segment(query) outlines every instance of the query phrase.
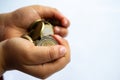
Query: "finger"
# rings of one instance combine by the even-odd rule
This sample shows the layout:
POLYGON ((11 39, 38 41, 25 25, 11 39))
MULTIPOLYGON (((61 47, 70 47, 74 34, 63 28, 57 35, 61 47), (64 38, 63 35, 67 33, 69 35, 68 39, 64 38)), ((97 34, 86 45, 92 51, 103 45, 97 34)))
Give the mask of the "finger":
POLYGON ((65 60, 69 62, 70 60, 70 56, 71 58, 70 53, 70 48, 68 42, 64 39, 62 38, 58 35, 53 35, 53 36, 61 45, 65 46, 65 47, 67 50, 65 56, 63 57, 67 59, 65 60), (62 39, 62 40, 61 41, 61 39, 62 39))
POLYGON ((55 8, 51 8, 46 6, 39 6, 39 5, 36 5, 32 7, 38 12, 39 15, 40 15, 40 17, 42 17, 43 19, 45 18, 46 19, 48 18, 49 19, 49 18, 53 18, 57 20, 60 21, 61 25, 65 27, 68 27, 70 25, 70 21, 62 14, 56 9, 55 8), (41 8, 41 7, 43 7, 41 8), (43 8, 43 9, 42 9, 43 8))
POLYGON ((35 49, 34 47, 30 53, 31 54, 30 59, 32 61, 28 61, 31 62, 28 64, 43 64, 44 63, 53 61, 60 58, 64 56, 66 56, 66 58, 69 62, 70 58, 70 49, 67 41, 62 38, 59 36, 54 35, 53 37, 55 37, 55 38, 58 42, 60 45, 45 47, 47 46, 36 46, 35 49))
POLYGON ((44 63, 53 61, 62 57, 65 56, 66 50, 66 48, 65 47, 60 45, 55 45, 57 46, 47 46, 49 47, 41 46, 37 46, 33 49, 32 50, 30 54, 32 54, 30 56, 30 60, 31 60, 29 64, 43 64, 44 63))
POLYGON ((63 37, 66 37, 68 33, 68 29, 66 28, 56 26, 55 28, 54 26, 54 30, 55 34, 57 34, 63 37))
MULTIPOLYGON (((65 56, 51 62, 44 63, 41 65, 38 64, 38 65, 33 66, 33 63, 30 67, 30 63, 29 65, 24 65, 17 68, 17 69, 29 74, 39 78, 46 78, 52 74, 62 69, 63 68, 69 63, 70 59, 70 49, 68 44, 66 40, 57 35, 52 36, 57 40, 58 40, 61 45, 65 46, 67 50, 66 49, 66 53, 65 56)), ((42 50, 45 51, 45 50, 46 49, 42 50)), ((40 49, 39 46, 38 48, 40 49)), ((38 56, 37 54, 36 56, 38 56)))
MULTIPOLYGON (((6 42, 5 49, 7 49, 7 53, 8 53, 10 54, 6 55, 8 59, 10 57, 8 56, 12 56, 16 55, 16 57, 12 59, 15 60, 14 63, 23 64, 29 65, 36 64, 42 64, 47 62, 51 62, 52 61, 60 58, 64 56, 65 56, 66 50, 66 48, 65 47, 61 45, 52 46, 46 47, 48 46, 44 47, 46 46, 34 46, 33 43, 32 43, 29 41, 25 39, 19 38, 15 38, 11 39, 6 42)), ((8 60, 7 62, 9 62, 8 60)))
POLYGON ((28 58, 28 62, 26 59, 26 63, 29 64, 43 64, 44 63, 53 61, 60 58, 64 56, 66 56, 67 60, 71 59, 70 58, 70 49, 68 44, 66 40, 65 40, 59 36, 55 36, 57 35, 54 36, 57 41, 58 41, 60 45, 52 46, 38 46, 29 48, 29 52, 27 49, 27 56, 26 57, 28 58))
POLYGON ((54 73, 62 69, 69 63, 66 59, 66 58, 63 57, 53 62, 47 63, 42 65, 30 66, 25 66, 25 65, 20 67, 20 68, 17 69, 21 71, 22 71, 36 77, 44 79, 48 77, 54 73))

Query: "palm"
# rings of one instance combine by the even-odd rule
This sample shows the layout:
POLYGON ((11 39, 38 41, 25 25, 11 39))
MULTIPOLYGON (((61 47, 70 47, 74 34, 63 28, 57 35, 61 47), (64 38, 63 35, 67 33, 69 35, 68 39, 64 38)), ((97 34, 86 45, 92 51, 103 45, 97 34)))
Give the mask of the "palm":
POLYGON ((5 27, 5 31, 3 39, 6 39, 14 37, 19 37, 25 33, 26 33, 28 28, 33 21, 40 18, 40 17, 37 12, 37 11, 31 8, 32 7, 28 7, 26 8, 20 9, 10 14, 9 16, 11 16, 7 21, 7 25, 5 27))
MULTIPOLYGON (((15 11, 8 14, 7 13, 7 17, 5 19, 5 25, 4 25, 5 27, 3 31, 2 30, 2 34, 0 34, 0 41, 14 37, 19 37, 27 32, 27 30, 33 21, 37 20, 38 19, 52 19, 52 20, 54 19, 60 22, 61 28, 59 25, 55 25, 58 26, 60 30, 59 33, 54 32, 57 34, 63 37, 67 34, 67 27, 69 26, 69 22, 60 12, 55 9, 43 6, 38 6, 38 5, 36 6, 30 6, 21 8, 15 11)), ((55 29, 54 31, 56 31, 55 29)))

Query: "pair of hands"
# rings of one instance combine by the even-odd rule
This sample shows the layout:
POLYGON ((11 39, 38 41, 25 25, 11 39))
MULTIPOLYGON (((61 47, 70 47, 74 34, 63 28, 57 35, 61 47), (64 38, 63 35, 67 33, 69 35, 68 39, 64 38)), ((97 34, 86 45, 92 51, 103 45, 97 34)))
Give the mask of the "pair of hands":
POLYGON ((40 78, 46 78, 56 72, 60 70, 66 66, 70 60, 70 50, 68 42, 65 39, 61 38, 66 36, 68 32, 67 29, 70 24, 69 20, 62 15, 59 11, 54 8, 52 8, 44 6, 37 5, 33 5, 33 6, 24 7, 17 10, 13 12, 4 14, 0 14, 0 55, 0 75, 6 71, 9 70, 16 69, 34 76, 40 78), (32 43, 29 41, 19 37, 27 32, 27 30, 32 22, 33 22, 38 19, 49 19, 56 20, 60 22, 60 25, 55 24, 54 31, 56 35, 53 35, 53 36, 59 43, 59 45, 52 46, 48 47, 42 46, 36 46, 32 43))

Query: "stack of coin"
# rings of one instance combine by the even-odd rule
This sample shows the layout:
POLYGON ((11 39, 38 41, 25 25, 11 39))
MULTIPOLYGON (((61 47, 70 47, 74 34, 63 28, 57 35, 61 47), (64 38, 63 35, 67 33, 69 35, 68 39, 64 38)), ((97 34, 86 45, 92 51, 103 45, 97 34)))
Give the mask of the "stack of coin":
POLYGON ((53 25, 47 21, 43 20, 36 20, 30 27, 28 30, 28 34, 23 35, 22 37, 32 42, 37 46, 50 46, 58 44, 58 43, 51 35, 55 34, 54 33, 53 29, 53 25))

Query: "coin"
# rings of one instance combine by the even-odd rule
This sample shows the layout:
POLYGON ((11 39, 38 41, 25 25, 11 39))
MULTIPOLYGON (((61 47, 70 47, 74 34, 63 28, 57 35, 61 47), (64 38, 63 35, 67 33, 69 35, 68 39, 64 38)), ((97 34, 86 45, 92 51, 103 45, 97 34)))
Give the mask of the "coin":
POLYGON ((28 35, 26 34, 22 35, 21 37, 30 41, 31 42, 33 42, 32 38, 28 35))
POLYGON ((34 40, 40 39, 41 33, 41 31, 43 27, 43 22, 39 20, 38 20, 34 22, 34 25, 33 23, 29 29, 29 34, 28 35, 34 40))
POLYGON ((52 34, 54 34, 53 27, 49 22, 45 21, 43 21, 42 24, 41 33, 40 31, 41 35, 40 34, 41 38, 44 36, 54 35, 52 34))
POLYGON ((51 36, 45 36, 40 39, 42 40, 36 40, 35 45, 38 46, 50 46, 57 45, 59 43, 51 36))
POLYGON ((55 34, 54 33, 53 29, 53 25, 49 22, 44 20, 39 20, 41 19, 37 20, 34 22, 33 23, 28 30, 28 34, 24 34, 22 37, 32 42, 37 46, 50 46, 58 44, 58 43, 51 35, 55 34))

